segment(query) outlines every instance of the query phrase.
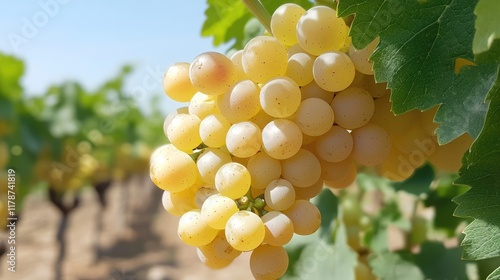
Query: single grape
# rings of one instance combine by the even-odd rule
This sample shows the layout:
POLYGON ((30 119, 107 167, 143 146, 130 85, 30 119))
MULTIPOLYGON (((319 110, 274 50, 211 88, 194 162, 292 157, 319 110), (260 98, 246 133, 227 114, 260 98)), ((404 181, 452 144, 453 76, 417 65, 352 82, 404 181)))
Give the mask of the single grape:
POLYGON ((225 145, 226 141, 226 135, 229 130, 231 123, 221 114, 215 114, 206 116, 200 123, 199 132, 200 137, 205 145, 209 146, 207 147, 219 148, 225 145))
POLYGON ((223 165, 217 172, 215 178, 215 185, 217 190, 223 195, 228 197, 232 199, 237 199, 243 196, 247 193, 250 188, 251 182, 251 178, 250 174, 245 166, 241 164, 235 162, 231 162, 223 165))
POLYGON ((236 123, 248 120, 257 114, 260 109, 260 88, 255 83, 250 80, 241 80, 235 84, 224 94, 217 97, 217 101, 218 107, 227 120, 232 123, 236 123))
POLYGON ((174 192, 178 192, 190 187, 196 181, 198 174, 195 162, 191 158, 190 156, 180 151, 171 149, 166 149, 155 155, 154 159, 151 163, 150 170, 150 176, 155 185, 164 190, 174 192))
POLYGON ((180 102, 188 102, 197 91, 197 90, 192 84, 189 77, 189 70, 190 64, 185 62, 178 62, 168 68, 163 77, 163 86, 164 90, 169 97, 174 100, 180 102))
POLYGON ((295 116, 295 121, 304 134, 312 136, 318 136, 322 135, 328 131, 332 126, 334 122, 334 112, 330 104, 321 99, 317 98, 310 98, 301 102, 295 116))
POLYGON ((192 98, 189 104, 188 108, 189 114, 195 115, 202 119, 211 114, 216 114, 221 113, 217 105, 217 98, 214 96, 205 94, 201 92, 197 92, 192 98))
POLYGON ((361 88, 349 88, 338 93, 334 98, 331 104, 335 115, 335 122, 340 126, 346 129, 353 129, 361 127, 369 122, 374 113, 375 107, 373 99, 368 92, 361 88))
POLYGON ((216 52, 206 52, 196 57, 190 66, 189 75, 191 82, 199 91, 209 95, 218 95, 223 94, 235 83, 237 73, 234 65, 230 59, 224 55, 216 52))
POLYGON ((275 211, 270 211, 263 216, 262 219, 264 223, 266 233, 265 235, 264 242, 271 245, 276 246, 282 246, 288 243, 292 239, 294 231, 293 224, 289 217, 281 212, 275 211))
POLYGON ((241 210, 230 217, 226 224, 225 231, 226 239, 231 246, 237 250, 242 251, 248 251, 253 250, 259 246, 263 242, 265 235, 265 227, 260 217, 254 213, 246 210, 241 210))
POLYGON ((304 86, 310 83, 314 79, 312 72, 315 57, 312 56, 306 53, 297 53, 290 56, 288 60, 287 69, 285 75, 293 80, 300 86, 304 86))
POLYGON ((390 152, 392 144, 391 145, 391 140, 387 132, 380 126, 371 123, 359 128, 352 130, 353 144, 353 158, 360 163, 367 166, 373 166, 382 163, 388 156, 390 152))
POLYGON ((215 176, 220 167, 227 163, 232 162, 231 156, 228 152, 221 149, 210 148, 206 148, 199 156, 196 163, 198 170, 203 181, 204 182, 210 185, 215 185, 215 176))
POLYGON ((312 203, 306 200, 296 200, 291 207, 285 210, 284 212, 291 220, 293 224, 295 233, 301 235, 309 235, 313 233, 318 229, 321 224, 321 214, 316 206, 312 203))
POLYGON ((250 157, 254 155, 260 150, 262 143, 262 136, 260 128, 255 124, 249 121, 244 122, 236 123, 231 126, 226 136, 226 144, 227 148, 232 155, 242 158, 246 158, 250 157))
POLYGON ((324 53, 317 57, 313 65, 313 73, 314 79, 319 86, 325 90, 333 92, 341 91, 349 87, 355 76, 355 68, 350 58, 345 53, 332 51, 324 53))
POLYGON ((179 221, 178 228, 178 235, 182 241, 189 245, 194 246, 200 246, 208 244, 217 236, 218 230, 211 227, 207 224, 200 211, 198 209, 189 211, 182 215, 179 221))
POLYGON ((288 181, 284 179, 278 179, 270 182, 265 190, 265 201, 268 207, 274 210, 281 211, 287 209, 294 203, 295 199, 295 191, 292 184, 288 181))
POLYGON ((278 279, 284 275, 288 267, 289 259, 286 250, 281 246, 274 246, 266 244, 260 246, 253 251, 250 260, 250 267, 252 274, 256 280, 271 280, 278 279))
POLYGON ((247 164, 247 168, 251 176, 252 188, 261 189, 265 189, 270 182, 279 178, 280 178, 282 170, 281 166, 280 161, 271 157, 264 152, 260 152, 250 158, 247 164))
POLYGON ((295 44, 298 42, 296 34, 296 27, 297 23, 302 15, 306 13, 305 9, 298 5, 293 3, 288 3, 282 5, 276 9, 271 18, 271 23, 270 23, 273 36, 277 39, 284 45, 290 46, 295 44))
POLYGON ((288 58, 286 48, 275 38, 267 36, 257 36, 249 41, 244 48, 241 60, 243 68, 247 76, 253 81, 257 83, 264 83, 275 77, 284 75, 286 70, 288 58))
POLYGON ((315 142, 315 150, 318 156, 322 159, 326 161, 333 162, 338 162, 346 159, 351 153, 353 146, 353 140, 351 134, 345 129, 336 125, 332 126, 328 132, 320 136, 315 142))
POLYGON ((195 115, 187 114, 179 114, 173 118, 167 130, 167 136, 171 143, 180 150, 188 152, 192 150, 202 143, 199 133, 200 122, 201 122, 200 118, 195 115))
POLYGON ((313 153, 304 149, 300 149, 295 155, 287 159, 281 160, 282 168, 282 177, 287 180, 293 185, 297 187, 308 187, 316 183, 321 176, 321 166, 319 161, 313 153))
POLYGON ((263 110, 272 117, 279 118, 283 118, 291 116, 298 109, 301 99, 301 94, 299 86, 291 79, 287 77, 278 77, 270 80, 262 86, 260 93, 260 104, 263 110))
POLYGON ((276 159, 285 159, 291 157, 299 151, 302 145, 302 132, 298 126, 292 121, 285 119, 276 119, 267 124, 262 131, 263 149, 267 154, 276 159))

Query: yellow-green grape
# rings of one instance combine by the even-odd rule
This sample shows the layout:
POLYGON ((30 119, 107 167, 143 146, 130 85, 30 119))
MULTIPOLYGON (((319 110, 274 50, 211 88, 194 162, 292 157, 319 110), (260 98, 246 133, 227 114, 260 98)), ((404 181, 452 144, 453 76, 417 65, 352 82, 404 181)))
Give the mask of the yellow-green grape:
POLYGON ((252 212, 244 210, 241 210, 230 217, 226 224, 225 231, 225 235, 228 242, 234 249, 241 251, 248 251, 253 250, 259 246, 263 242, 265 235, 265 227, 260 217, 256 214, 252 212))
POLYGON ((219 148, 225 145, 226 141, 226 135, 229 130, 231 123, 221 114, 214 114, 206 116, 200 123, 199 132, 200 137, 204 144, 208 146, 208 147, 219 148))
POLYGON ((164 191, 162 198, 162 204, 165 210, 171 214, 177 216, 181 216, 185 213, 196 208, 194 199, 195 197, 195 193, 192 189, 188 188, 188 189, 178 192, 174 193, 166 191, 164 191))
POLYGON ((315 58, 310 55, 306 53, 297 53, 288 58, 288 62, 287 69, 285 75, 293 80, 300 86, 304 86, 313 81, 313 77, 312 70, 315 58))
POLYGON ((230 217, 237 212, 238 212, 238 208, 234 200, 228 197, 224 196, 220 194, 216 194, 207 198, 203 204, 201 208, 201 212, 202 216, 209 226, 216 229, 224 229, 227 222, 230 217))
POLYGON ((311 186, 303 188, 299 187, 294 187, 297 200, 301 199, 302 200, 308 200, 318 195, 322 190, 324 185, 323 180, 321 177, 318 181, 311 186))
POLYGON ((278 179, 270 182, 265 190, 265 201, 268 207, 274 210, 281 211, 287 209, 294 203, 295 199, 295 193, 293 185, 288 181, 284 179, 278 179))
POLYGON ((291 220, 286 215, 281 212, 277 211, 270 211, 261 218, 264 223, 265 229, 265 235, 264 242, 270 245, 277 246, 282 246, 288 243, 292 239, 294 231, 293 224, 291 220))
POLYGON ((300 149, 302 145, 302 132, 298 126, 292 121, 285 119, 276 119, 267 124, 262 131, 263 147, 264 151, 270 156, 276 159, 284 159, 289 158, 296 154, 300 149))
POLYGON ((235 162, 231 162, 223 165, 216 173, 215 182, 216 189, 223 195, 229 197, 233 199, 237 199, 243 196, 247 193, 250 188, 251 182, 251 178, 250 174, 245 166, 241 164, 235 162))
POLYGON ((391 135, 405 133, 408 128, 414 126, 418 121, 418 116, 416 111, 411 111, 401 115, 395 116, 391 110, 391 103, 388 96, 384 96, 384 97, 376 99, 374 102, 375 110, 370 122, 378 125, 382 127, 391 135))
POLYGON ((244 48, 242 58, 242 66, 247 76, 256 83, 264 83, 275 77, 284 75, 286 70, 288 58, 286 49, 276 38, 265 36, 257 36, 249 41, 244 48))
POLYGON ((353 162, 351 157, 349 157, 343 161, 337 162, 329 162, 321 160, 320 162, 322 167, 322 177, 324 181, 325 186, 335 189, 342 189, 347 187, 351 185, 355 181, 357 173, 357 169, 353 162))
POLYGON ((196 209, 187 212, 181 216, 179 220, 178 227, 178 235, 183 242, 189 245, 194 246, 201 246, 209 244, 215 238, 219 231, 209 226, 203 217, 200 210, 196 209))
POLYGON ((196 163, 191 158, 191 157, 183 152, 169 148, 164 148, 156 153, 152 159, 150 169, 150 176, 155 185, 164 190, 172 192, 178 192, 190 187, 196 181, 198 174, 196 163))
POLYGON ((336 125, 331 127, 329 131, 317 138, 314 144, 317 155, 322 159, 326 161, 333 162, 339 162, 344 160, 351 154, 353 146, 353 140, 351 134, 345 129, 336 125))
POLYGON ((462 135, 451 142, 445 145, 441 146, 436 145, 434 153, 429 156, 429 161, 440 171, 454 172, 458 172, 458 171, 462 165, 462 158, 464 154, 470 147, 474 140, 467 134, 462 135))
POLYGON ((232 162, 231 155, 226 151, 222 149, 206 148, 199 156, 196 163, 199 173, 203 181, 204 182, 210 185, 215 185, 215 176, 220 167, 227 163, 232 162))
POLYGON ((287 3, 282 5, 276 9, 271 18, 271 30, 274 37, 280 41, 283 45, 292 46, 298 42, 296 33, 296 29, 297 23, 302 15, 306 13, 306 10, 300 6, 296 4, 291 3, 287 3))
POLYGON ((380 164, 388 157, 392 145, 391 140, 387 132, 380 126, 371 123, 359 128, 352 130, 353 144, 353 158, 360 163, 366 166, 372 166, 380 164))
POLYGON ((173 112, 169 113, 165 119, 163 125, 163 130, 166 137, 167 137, 167 133, 168 127, 173 119, 173 118, 179 114, 189 114, 188 108, 186 105, 185 107, 181 107, 177 109, 173 112))
POLYGON ((250 267, 253 277, 257 280, 271 280, 278 279, 284 275, 288 268, 289 260, 286 250, 281 246, 274 246, 266 244, 260 246, 253 251, 250 258, 250 267))
POLYGON ((314 79, 319 86, 327 91, 336 92, 341 91, 349 87, 353 81, 355 76, 355 68, 350 58, 345 53, 336 51, 324 53, 318 56, 314 62, 313 67, 313 73, 314 79))
POLYGON ((373 99, 368 92, 361 88, 349 88, 338 93, 334 98, 331 104, 335 115, 335 122, 340 126, 346 129, 355 129, 361 127, 369 122, 374 113, 375 107, 373 99))
POLYGON ((317 98, 309 98, 303 101, 302 101, 295 115, 295 121, 304 134, 311 136, 319 136, 325 134, 332 126, 334 122, 334 112, 330 104, 321 99, 317 98))
POLYGON ((177 149, 174 145, 170 144, 166 144, 159 147, 154 150, 150 157, 150 164, 155 161, 155 159, 159 157, 164 157, 169 155, 167 154, 171 152, 169 151, 176 151, 181 152, 181 151, 177 149))
POLYGON ((242 60, 243 50, 238 50, 232 54, 230 58, 233 63, 235 67, 236 73, 236 81, 247 79, 248 79, 242 65, 242 60))
POLYGON ((207 116, 212 114, 216 114, 220 113, 219 109, 217 105, 217 97, 215 96, 205 94, 201 92, 197 92, 192 98, 189 104, 188 108, 189 114, 198 116, 201 120, 207 116))
POLYGON ((189 67, 189 75, 191 82, 197 90, 209 95, 219 95, 224 93, 233 85, 236 80, 237 72, 233 63, 230 59, 221 53, 213 52, 206 52, 196 57, 189 67))
POLYGON ((301 100, 303 101, 310 98, 318 98, 323 100, 329 104, 330 104, 334 97, 334 93, 323 89, 313 80, 312 82, 306 85, 301 87, 301 91, 302 95, 301 100))
POLYGON ((201 122, 200 118, 195 115, 187 114, 180 114, 174 117, 167 129, 167 136, 171 143, 177 148, 182 151, 188 152, 192 150, 202 143, 199 133, 200 122, 201 122))
POLYGON ((391 135, 391 139, 394 145, 401 151, 408 154, 418 152, 422 154, 420 161, 420 163, 417 167, 424 163, 426 159, 426 155, 421 152, 423 143, 429 142, 433 142, 432 140, 432 136, 429 136, 423 128, 417 122, 417 125, 413 125, 407 128, 406 133, 395 134, 391 135))
POLYGON ((189 70, 190 64, 185 62, 176 63, 168 68, 163 77, 163 86, 164 90, 169 97, 174 100, 180 102, 188 102, 197 91, 197 90, 192 84, 189 77, 189 70))
POLYGON ((251 176, 252 188, 259 189, 265 189, 270 182, 277 179, 281 176, 282 168, 279 160, 275 159, 263 152, 260 152, 250 158, 247 164, 247 168, 251 176))
POLYGON ((393 146, 388 156, 382 163, 378 168, 380 174, 388 179, 395 181, 404 181, 412 175, 414 171, 417 166, 414 165, 408 160, 409 156, 408 154, 402 152, 394 146, 393 146))
POLYGON ((262 136, 260 128, 255 124, 249 121, 244 122, 236 123, 231 126, 226 136, 226 144, 227 148, 231 154, 237 157, 242 158, 246 158, 250 157, 254 155, 260 150, 262 143, 262 136))
POLYGON ((316 206, 312 203, 307 200, 296 200, 291 207, 285 210, 284 213, 286 215, 290 218, 293 224, 295 233, 301 235, 309 235, 313 233, 318 229, 321 224, 321 214, 316 206))
POLYGON ((236 250, 230 246, 226 239, 223 231, 220 231, 217 235, 213 241, 206 245, 197 248, 197 253, 198 257, 203 264, 213 269, 219 269, 223 268, 227 266, 236 258, 241 254, 241 251, 236 250))
POLYGON ((264 84, 260 93, 260 104, 263 110, 269 115, 276 118, 285 118, 290 116, 295 113, 301 102, 301 94, 299 86, 291 79, 287 77, 277 77, 264 84))
POLYGON ((349 55, 357 71, 358 71, 366 75, 373 75, 373 63, 370 59, 370 57, 377 46, 379 42, 379 36, 364 48, 357 51, 352 44, 349 48, 349 55))
POLYGON ((310 9, 298 20, 296 32, 298 41, 302 48, 312 55, 319 55, 327 51, 334 50, 339 50, 343 45, 348 35, 349 29, 343 20, 337 17, 335 10, 325 6, 317 6, 310 9))
POLYGON ((260 108, 260 88, 255 83, 250 80, 241 80, 228 90, 225 94, 218 96, 217 103, 220 111, 226 118, 226 119, 232 123, 236 123, 249 120, 259 112, 260 108))
POLYGON ((300 149, 295 155, 287 159, 281 160, 282 168, 282 177, 290 182, 293 186, 300 187, 308 187, 316 183, 321 176, 321 166, 319 161, 314 154, 309 151, 304 149, 300 149))

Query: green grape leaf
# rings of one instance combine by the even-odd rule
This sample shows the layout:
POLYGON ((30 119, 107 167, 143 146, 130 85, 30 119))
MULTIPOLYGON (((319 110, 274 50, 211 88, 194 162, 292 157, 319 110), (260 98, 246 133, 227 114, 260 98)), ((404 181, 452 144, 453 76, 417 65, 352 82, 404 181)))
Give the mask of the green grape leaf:
POLYGON ((487 277, 487 279, 485 280, 500 280, 500 267, 496 269, 487 277))
POLYGON ((0 53, 0 96, 4 96, 12 101, 16 101, 21 96, 22 88, 20 84, 20 79, 24 72, 24 63, 20 60, 12 56, 7 55, 0 53))
POLYGON ((404 191, 411 194, 418 195, 425 193, 429 191, 430 184, 431 184, 435 176, 433 168, 427 164, 417 169, 411 177, 406 180, 402 182, 397 182, 393 183, 394 189, 404 191))
POLYGON ((473 41, 473 51, 478 61, 495 61, 500 62, 500 17, 498 17, 498 11, 500 11, 500 1, 496 0, 480 0, 477 5, 474 12, 476 16, 475 27, 476 30, 473 41))
POLYGON ((375 275, 382 279, 386 279, 393 280, 397 279, 414 280, 421 280, 426 279, 423 274, 419 267, 415 264, 411 254, 406 252, 388 252, 380 254, 371 256, 369 261, 375 275))
POLYGON ((457 247, 453 248, 445 248, 442 243, 434 242, 426 242, 421 245, 420 253, 415 256, 415 262, 421 269, 427 279, 467 279, 466 270, 466 263, 460 260, 461 249, 457 247))
POLYGON ((376 80, 380 82, 387 81, 389 87, 392 91, 393 110, 397 115, 415 109, 426 110, 441 103, 434 121, 440 124, 437 132, 439 144, 447 143, 466 132, 476 138, 482 127, 487 106, 483 101, 496 76, 496 69, 490 65, 484 65, 473 67, 466 67, 466 71, 454 72, 455 59, 462 58, 473 60, 472 45, 474 30, 474 1, 443 0, 427 1, 403 0, 354 0, 340 2, 338 10, 341 17, 356 13, 350 32, 354 47, 362 48, 380 35, 380 43, 371 58, 374 62, 373 66, 376 80))
POLYGON ((455 211, 455 216, 475 219, 464 229, 465 237, 461 245, 463 249, 463 258, 469 260, 485 259, 500 256, 500 217, 497 213, 500 213, 500 142, 497 137, 500 133, 500 74, 496 83, 489 94, 490 108, 486 117, 485 125, 483 130, 463 159, 463 165, 460 171, 460 177, 456 180, 457 184, 467 185, 471 187, 467 192, 453 199, 458 205, 455 211))

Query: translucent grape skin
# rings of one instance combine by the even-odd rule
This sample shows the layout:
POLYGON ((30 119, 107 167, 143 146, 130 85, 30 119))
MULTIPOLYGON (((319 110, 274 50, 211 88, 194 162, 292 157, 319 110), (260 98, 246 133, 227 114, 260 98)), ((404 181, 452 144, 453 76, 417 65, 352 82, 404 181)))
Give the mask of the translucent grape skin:
POLYGON ((271 280, 278 279, 285 274, 289 263, 289 259, 286 250, 281 246, 274 246, 267 244, 263 244, 265 245, 260 246, 253 251, 250 260, 250 267, 252 274, 256 280, 271 280))
POLYGON ((303 188, 299 187, 295 187, 296 199, 299 200, 308 200, 318 195, 322 190, 324 185, 323 180, 321 177, 318 181, 311 186, 303 188))
POLYGON ((345 53, 336 51, 323 53, 316 58, 313 65, 313 73, 314 79, 319 86, 325 90, 333 92, 341 91, 349 87, 349 85, 353 82, 355 75, 355 67, 351 60, 345 53))
POLYGON ((342 127, 346 129, 355 129, 361 127, 369 122, 374 113, 375 107, 373 99, 368 92, 361 88, 349 88, 338 93, 334 98, 331 104, 335 115, 335 122, 342 127))
POLYGON ((227 222, 225 228, 226 239, 231 246, 237 250, 242 251, 248 251, 253 250, 259 246, 263 242, 265 235, 265 227, 260 217, 256 214, 252 212, 244 210, 240 210, 240 211, 231 216, 227 222))
POLYGON ((221 114, 213 114, 207 116, 200 122, 199 133, 200 137, 204 144, 209 147, 218 148, 224 146, 226 142, 226 135, 229 130, 231 123, 221 114))
POLYGON ((231 162, 223 165, 217 172, 215 178, 215 185, 218 191, 223 195, 229 197, 233 199, 237 199, 243 196, 247 193, 250 188, 251 182, 251 178, 250 174, 245 166, 241 164, 235 162, 231 162))
POLYGON ((276 246, 282 246, 288 243, 292 239, 294 231, 292 222, 286 215, 281 212, 277 211, 270 211, 263 216, 262 220, 264 223, 266 233, 265 235, 264 242, 271 245, 276 246))
POLYGON ((360 163, 366 166, 372 166, 380 164, 387 158, 390 152, 392 144, 391 145, 391 140, 387 132, 382 127, 370 123, 360 128, 352 130, 353 144, 353 158, 360 163))
POLYGON ((192 84, 189 77, 189 70, 190 64, 185 62, 178 62, 169 67, 165 73, 163 77, 163 86, 164 90, 169 97, 174 100, 180 102, 188 102, 197 91, 197 90, 192 84))
POLYGON ((178 226, 178 235, 182 241, 189 245, 194 246, 202 246, 208 244, 217 236, 218 230, 213 228, 208 225, 202 216, 200 210, 196 209, 187 212, 181 216, 178 226))
POLYGON ((280 161, 271 157, 264 152, 260 152, 250 158, 247 164, 247 168, 251 175, 252 188, 261 189, 265 189, 270 182, 277 179, 281 176, 282 170, 281 166, 280 161))
POLYGON ((185 213, 196 208, 194 199, 195 195, 194 191, 191 189, 187 189, 180 192, 172 193, 173 192, 164 191, 162 198, 162 204, 165 210, 169 213, 176 216, 181 216, 185 213))
POLYGON ((291 56, 288 61, 287 69, 285 75, 293 80, 300 86, 304 86, 310 83, 314 78, 312 72, 314 61, 315 58, 310 55, 306 53, 296 53, 291 56))
POLYGON ((302 145, 303 135, 302 137, 302 132, 298 126, 292 121, 285 119, 275 119, 267 124, 262 131, 263 147, 264 151, 273 158, 282 160, 291 157, 299 151, 302 145))
POLYGON ((235 82, 237 73, 234 65, 230 59, 224 55, 216 52, 205 52, 196 57, 190 66, 189 75, 190 80, 194 87, 205 94, 210 95, 219 95, 225 93, 235 82))
POLYGON ((270 182, 265 190, 265 200, 268 207, 274 210, 281 211, 287 209, 294 203, 295 199, 295 191, 292 184, 288 181, 284 179, 278 179, 270 182))
POLYGON ((199 130, 201 119, 195 115, 187 114, 179 114, 174 117, 169 126, 167 130, 167 134, 168 138, 173 145, 177 148, 182 151, 190 152, 200 144, 202 143, 201 138, 199 135, 199 130))
POLYGON ((298 21, 302 15, 306 13, 306 10, 300 6, 296 4, 291 3, 287 3, 282 5, 276 9, 271 18, 271 23, 270 23, 273 36, 277 39, 284 45, 290 46, 295 44, 298 42, 296 34, 296 26, 298 21))
POLYGON ((250 80, 241 80, 233 86, 224 94, 217 97, 217 104, 219 109, 226 119, 232 123, 247 121, 258 113, 260 109, 260 88, 255 83, 250 80))
POLYGON ((295 121, 304 134, 311 136, 318 136, 322 135, 328 131, 332 126, 334 122, 334 112, 332 108, 328 103, 321 99, 317 98, 310 98, 301 102, 300 106, 297 110, 295 117, 295 121))
POLYGON ((325 6, 317 6, 309 9, 298 21, 296 31, 298 41, 302 48, 311 54, 316 56, 330 50, 339 50, 343 45, 348 35, 348 28, 343 20, 337 17, 335 10, 325 6))
POLYGON ((213 269, 220 269, 226 267, 236 258, 241 254, 241 251, 236 250, 230 246, 226 239, 223 231, 220 231, 217 235, 213 241, 206 245, 197 248, 197 254, 201 262, 207 266, 213 269))
POLYGON ((201 214, 203 218, 207 223, 212 228, 221 230, 224 229, 227 222, 230 217, 237 212, 238 212, 238 208, 234 200, 231 199, 220 194, 216 194, 211 196, 206 199, 201 208, 201 214))
POLYGON ((290 116, 295 113, 299 106, 301 101, 301 94, 299 86, 291 78, 285 77, 278 77, 270 80, 262 86, 260 93, 260 104, 263 110, 269 115, 276 118, 285 118, 290 116))
POLYGON ((157 152, 151 163, 150 170, 150 176, 155 185, 164 190, 174 192, 178 192, 190 187, 195 181, 198 175, 198 173, 195 162, 191 158, 190 156, 178 150, 171 148, 167 148, 157 152))
POLYGON ((189 114, 198 116, 201 120, 207 116, 212 114, 216 114, 220 113, 219 109, 217 105, 217 100, 215 96, 205 94, 201 92, 197 92, 192 98, 189 104, 188 109, 189 114))
POLYGON ((257 36, 249 41, 244 48, 242 56, 242 66, 247 76, 253 81, 257 83, 264 83, 275 77, 284 75, 286 70, 288 58, 286 48, 275 38, 267 36, 257 36))
POLYGON ((321 136, 316 140, 314 144, 317 155, 322 159, 326 161, 333 162, 338 162, 344 160, 351 154, 353 146, 353 140, 351 134, 345 129, 336 125, 331 127, 329 131, 321 136))
POLYGON ((315 232, 319 227, 321 223, 321 214, 316 206, 312 203, 307 200, 296 200, 291 207, 285 210, 284 213, 292 220, 294 227, 294 233, 301 235, 309 235, 315 232))
POLYGON ((290 182, 293 186, 300 187, 308 187, 314 184, 321 176, 321 166, 319 161, 314 154, 309 151, 304 149, 300 149, 295 155, 287 159, 281 161, 282 167, 282 177, 290 182))
POLYGON ((260 128, 254 123, 249 121, 237 123, 231 126, 226 136, 226 144, 227 148, 231 154, 237 157, 242 158, 246 158, 250 157, 254 155, 258 152, 261 147, 262 143, 262 136, 260 128))

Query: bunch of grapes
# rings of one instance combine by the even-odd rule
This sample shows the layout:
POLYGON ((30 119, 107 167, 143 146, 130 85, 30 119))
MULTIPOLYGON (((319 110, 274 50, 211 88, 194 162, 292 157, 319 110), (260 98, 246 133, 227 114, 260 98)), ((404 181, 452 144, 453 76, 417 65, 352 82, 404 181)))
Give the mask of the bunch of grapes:
POLYGON ((370 57, 378 43, 377 39, 362 50, 356 50, 351 44, 348 24, 329 7, 319 5, 306 11, 296 4, 285 4, 276 10, 271 19, 272 36, 258 36, 250 40, 243 49, 228 57, 220 53, 206 52, 196 57, 191 63, 181 62, 170 66, 164 76, 163 85, 168 97, 180 102, 189 102, 189 106, 180 108, 165 118, 164 131, 170 143, 157 149, 151 156, 150 175, 154 183, 165 191, 162 199, 165 209, 171 214, 181 216, 178 227, 178 235, 186 243, 196 247, 200 260, 209 267, 220 268, 227 266, 243 251, 253 251, 250 260, 251 271, 256 279, 276 279, 284 274, 288 265, 288 256, 283 246, 289 242, 294 234, 307 235, 314 233, 320 227, 321 215, 316 206, 309 201, 326 186, 335 189, 342 189, 353 183, 360 168, 368 168, 392 180, 404 180, 428 159, 445 170, 455 171, 460 164, 460 157, 449 158, 450 154, 459 154, 470 146, 470 140, 464 136, 446 146, 437 146, 433 118, 435 110, 422 113, 414 111, 396 117, 391 111, 390 93, 385 84, 375 84, 370 57))

